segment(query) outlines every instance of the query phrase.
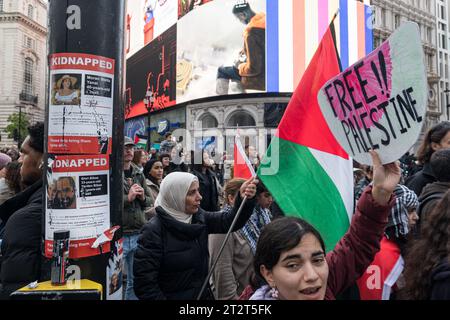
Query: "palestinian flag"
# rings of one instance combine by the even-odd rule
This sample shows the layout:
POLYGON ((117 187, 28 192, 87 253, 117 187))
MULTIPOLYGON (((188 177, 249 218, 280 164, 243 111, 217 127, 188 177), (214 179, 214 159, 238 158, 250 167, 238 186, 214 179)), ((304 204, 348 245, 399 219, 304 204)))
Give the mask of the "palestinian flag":
POLYGON ((145 149, 146 147, 148 138, 147 135, 140 134, 136 133, 135 135, 134 142, 137 148, 140 148, 145 149))
POLYGON ((269 190, 284 213, 289 216, 296 216, 304 219, 316 227, 324 239, 327 251, 332 250, 336 244, 348 229, 350 220, 353 210, 353 184, 352 161, 333 136, 321 112, 317 97, 320 89, 327 81, 341 72, 340 63, 335 42, 333 21, 322 39, 316 52, 291 99, 276 133, 258 171, 258 175, 269 190))

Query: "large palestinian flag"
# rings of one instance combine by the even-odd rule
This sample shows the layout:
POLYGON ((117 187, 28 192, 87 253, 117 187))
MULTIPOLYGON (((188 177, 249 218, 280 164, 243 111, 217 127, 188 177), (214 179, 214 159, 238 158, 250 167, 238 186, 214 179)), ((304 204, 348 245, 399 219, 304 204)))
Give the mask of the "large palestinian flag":
POLYGON ((340 73, 340 63, 335 43, 333 22, 324 35, 315 54, 303 76, 288 106, 267 153, 258 171, 258 175, 269 190, 284 213, 290 216, 297 216, 303 218, 316 227, 324 238, 327 252, 331 250, 348 229, 350 219, 353 209, 353 186, 352 161, 333 136, 321 112, 317 98, 318 91, 327 81, 340 73))

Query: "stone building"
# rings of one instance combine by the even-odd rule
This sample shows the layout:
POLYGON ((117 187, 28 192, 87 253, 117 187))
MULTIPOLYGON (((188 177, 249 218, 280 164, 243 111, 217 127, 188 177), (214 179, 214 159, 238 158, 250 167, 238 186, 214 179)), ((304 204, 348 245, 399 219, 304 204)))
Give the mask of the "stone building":
POLYGON ((436 23, 436 13, 437 7, 436 2, 441 0, 399 0, 395 1, 387 0, 371 0, 374 11, 374 46, 377 47, 383 42, 400 26, 403 21, 415 21, 419 26, 424 49, 425 61, 428 72, 429 97, 428 102, 425 129, 429 128, 440 121, 442 114, 442 110, 439 104, 440 100, 440 77, 438 67, 438 53, 436 23))
POLYGON ((14 113, 26 114, 32 123, 44 119, 45 107, 46 74, 47 66, 47 1, 39 0, 0 0, 0 41, 1 45, 0 56, 0 73, 2 77, 0 84, 0 146, 9 145, 15 142, 11 139, 8 139, 5 131, 8 117, 14 113))

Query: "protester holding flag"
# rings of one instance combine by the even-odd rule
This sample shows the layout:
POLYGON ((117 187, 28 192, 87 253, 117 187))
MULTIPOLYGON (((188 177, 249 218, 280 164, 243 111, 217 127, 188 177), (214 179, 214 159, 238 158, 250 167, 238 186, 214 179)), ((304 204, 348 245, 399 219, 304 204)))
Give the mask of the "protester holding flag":
POLYGON ((408 251, 405 261, 405 271, 404 276, 406 285, 403 291, 402 298, 413 300, 450 300, 450 204, 450 192, 449 190, 423 223, 421 230, 420 237, 413 242, 408 251))
MULTIPOLYGON (((253 178, 243 183, 238 194, 232 211, 208 212, 200 208, 201 199, 199 181, 197 177, 188 173, 176 172, 167 176, 161 184, 160 192, 156 201, 156 216, 143 229, 138 242, 134 265, 134 288, 138 298, 148 300, 191 300, 196 298, 208 273, 209 258, 208 249, 208 234, 217 233, 227 233, 244 198, 248 197, 232 231, 242 228, 254 210, 257 181, 253 178)), ((214 299, 211 291, 209 288, 203 292, 202 299, 214 299)))
MULTIPOLYGON (((237 299, 248 284, 254 273, 252 268, 256 245, 262 229, 266 225, 271 222, 271 214, 269 209, 272 203, 272 198, 270 194, 263 184, 259 183, 257 186, 256 199, 257 203, 250 218, 241 230, 232 233, 231 238, 227 242, 225 248, 220 257, 216 268, 213 274, 214 289, 216 298, 220 300, 226 300, 237 299)), ((229 181, 225 187, 225 198, 226 204, 223 210, 232 210, 237 192, 245 179, 234 179, 229 181)), ((209 249, 211 257, 211 262, 215 261, 220 252, 221 247, 225 238, 225 234, 215 234, 210 236, 209 249)))
POLYGON ((377 152, 371 151, 374 170, 373 185, 368 187, 360 200, 350 228, 334 249, 326 255, 325 245, 321 235, 312 225, 299 218, 282 218, 275 220, 263 229, 256 250, 254 266, 258 276, 264 279, 266 284, 256 291, 251 300, 258 300, 332 300, 357 280, 370 264, 379 248, 381 236, 388 221, 388 216, 394 201, 392 195, 401 177, 400 166, 395 163, 382 165, 377 152))

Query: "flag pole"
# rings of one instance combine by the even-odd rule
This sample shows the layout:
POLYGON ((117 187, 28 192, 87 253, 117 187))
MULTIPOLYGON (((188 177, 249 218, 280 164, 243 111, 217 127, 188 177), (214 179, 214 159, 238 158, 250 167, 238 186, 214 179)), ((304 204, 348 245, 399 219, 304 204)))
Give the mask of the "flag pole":
POLYGON ((247 200, 247 196, 245 196, 238 210, 230 227, 222 244, 218 254, 204 282, 199 294, 198 295, 196 300, 200 300, 207 285, 208 285, 210 277, 214 271, 220 257, 222 253, 234 227, 240 215, 247 200))

